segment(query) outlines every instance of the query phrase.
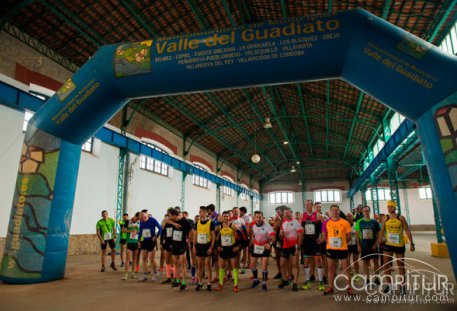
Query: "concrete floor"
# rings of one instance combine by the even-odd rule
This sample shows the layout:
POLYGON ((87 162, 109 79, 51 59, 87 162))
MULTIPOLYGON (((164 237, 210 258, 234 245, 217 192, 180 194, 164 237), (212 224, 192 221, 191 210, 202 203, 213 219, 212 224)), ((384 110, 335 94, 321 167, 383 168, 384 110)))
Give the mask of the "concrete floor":
MULTIPOLYGON (((223 292, 195 292, 193 287, 182 293, 163 285, 149 281, 145 283, 138 283, 134 280, 121 281, 122 271, 113 272, 109 267, 105 273, 99 272, 99 256, 70 256, 68 259, 66 279, 49 283, 30 285, 12 285, 0 284, 0 310, 54 310, 58 311, 87 310, 178 310, 215 310, 220 311, 231 310, 260 310, 264 311, 277 310, 337 310, 341 311, 350 308, 354 311, 359 310, 393 310, 412 310, 416 311, 425 310, 457 310, 457 304, 396 304, 368 304, 364 302, 336 302, 333 296, 324 296, 315 289, 316 285, 311 285, 315 288, 307 291, 293 292, 289 288, 279 291, 276 286, 278 282, 274 280, 269 281, 269 290, 266 294, 257 289, 248 289, 250 282, 250 273, 240 276, 240 283, 241 293, 233 293, 229 284, 223 292)), ((426 261, 448 276, 455 283, 449 259, 434 258, 430 256, 430 242, 434 240, 434 235, 430 233, 414 233, 417 252, 406 256, 426 261)), ((270 264, 270 277, 277 272, 271 259, 270 264)), ((304 279, 301 271, 300 280, 304 279)))

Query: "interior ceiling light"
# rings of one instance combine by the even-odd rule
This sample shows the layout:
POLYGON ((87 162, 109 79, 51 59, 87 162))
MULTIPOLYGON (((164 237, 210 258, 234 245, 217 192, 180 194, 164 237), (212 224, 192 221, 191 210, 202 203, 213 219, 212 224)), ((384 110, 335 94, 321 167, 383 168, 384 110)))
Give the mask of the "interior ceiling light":
POLYGON ((256 130, 255 132, 255 138, 254 142, 255 146, 255 152, 251 157, 251 161, 256 164, 260 162, 261 161, 261 157, 257 154, 256 147, 256 130))
POLYGON ((272 128, 272 124, 271 123, 270 118, 265 118, 265 122, 264 122, 263 126, 265 129, 269 129, 272 128))
POLYGON ((287 141, 284 141, 283 144, 286 145, 290 142, 287 141))
POLYGON ((300 180, 298 184, 299 185, 301 186, 302 185, 302 181, 300 180))
POLYGON ((297 161, 296 164, 299 165, 300 163, 300 161, 297 161))
POLYGON ((295 173, 296 171, 295 167, 293 166, 292 165, 291 172, 291 173, 295 173))

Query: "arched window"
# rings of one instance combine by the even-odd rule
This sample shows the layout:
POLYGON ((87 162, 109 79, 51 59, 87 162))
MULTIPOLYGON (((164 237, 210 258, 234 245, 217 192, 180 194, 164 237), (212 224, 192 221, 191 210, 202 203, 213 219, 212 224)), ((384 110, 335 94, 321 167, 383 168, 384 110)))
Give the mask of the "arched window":
MULTIPOLYGON (((140 160, 140 168, 145 170, 159 174, 164 176, 168 176, 169 170, 169 166, 162 162, 147 156, 141 155, 140 160)), ((146 145, 162 153, 167 154, 168 154, 166 151, 159 147, 153 144, 145 142, 142 142, 146 145)))
MULTIPOLYGON (((205 178, 201 176, 194 174, 193 177, 193 185, 195 185, 204 188, 208 188, 208 179, 205 178)), ((194 163, 194 166, 199 169, 205 171, 209 171, 202 166, 194 163)))

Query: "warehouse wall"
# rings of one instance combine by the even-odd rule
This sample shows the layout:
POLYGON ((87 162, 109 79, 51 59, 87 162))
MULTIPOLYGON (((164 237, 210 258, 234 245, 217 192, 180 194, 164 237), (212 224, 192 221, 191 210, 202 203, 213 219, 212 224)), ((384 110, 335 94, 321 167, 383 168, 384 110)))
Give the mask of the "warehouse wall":
MULTIPOLYGON (((409 209, 409 215, 410 223, 419 229, 430 229, 434 224, 432 200, 427 200, 419 199, 419 195, 417 187, 410 189, 400 189, 400 204, 402 208, 402 214, 407 217, 405 197, 405 191, 407 191, 407 197, 409 209)), ((266 191, 262 194, 264 199, 261 203, 261 208, 265 215, 269 217, 275 214, 274 208, 280 204, 269 204, 268 199, 268 193, 276 191, 292 191, 294 194, 294 202, 288 205, 295 211, 303 211, 301 186, 293 184, 279 184, 271 184, 266 187, 266 191)), ((338 203, 341 209, 346 213, 350 211, 350 202, 347 194, 348 184, 344 181, 327 182, 317 181, 307 181, 305 190, 306 199, 310 199, 314 200, 313 195, 313 190, 326 189, 341 189, 342 202, 338 203)), ((380 201, 380 213, 387 214, 387 201, 380 201)), ((361 203, 361 197, 359 192, 354 196, 354 207, 361 203)), ((323 212, 328 211, 331 204, 323 204, 322 207, 323 212)), ((372 206, 372 201, 367 201, 368 206, 372 206)))

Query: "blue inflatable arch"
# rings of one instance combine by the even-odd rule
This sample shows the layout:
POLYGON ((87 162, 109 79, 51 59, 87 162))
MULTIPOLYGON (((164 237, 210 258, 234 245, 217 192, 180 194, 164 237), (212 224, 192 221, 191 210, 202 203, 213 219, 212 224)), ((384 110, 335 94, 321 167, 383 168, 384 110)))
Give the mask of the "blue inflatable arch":
POLYGON ((37 112, 25 137, 6 244, 0 275, 2 280, 12 283, 29 283, 50 281, 64 277, 73 203, 80 155, 81 145, 131 99, 252 86, 338 78, 347 81, 416 123, 442 218, 450 255, 455 273, 457 266, 457 228, 453 223, 457 217, 457 83, 457 58, 446 54, 430 44, 363 10, 357 10, 336 15, 315 16, 228 29, 139 42, 104 46, 37 112), (36 221, 36 227, 31 226, 23 219, 27 216, 36 221))

